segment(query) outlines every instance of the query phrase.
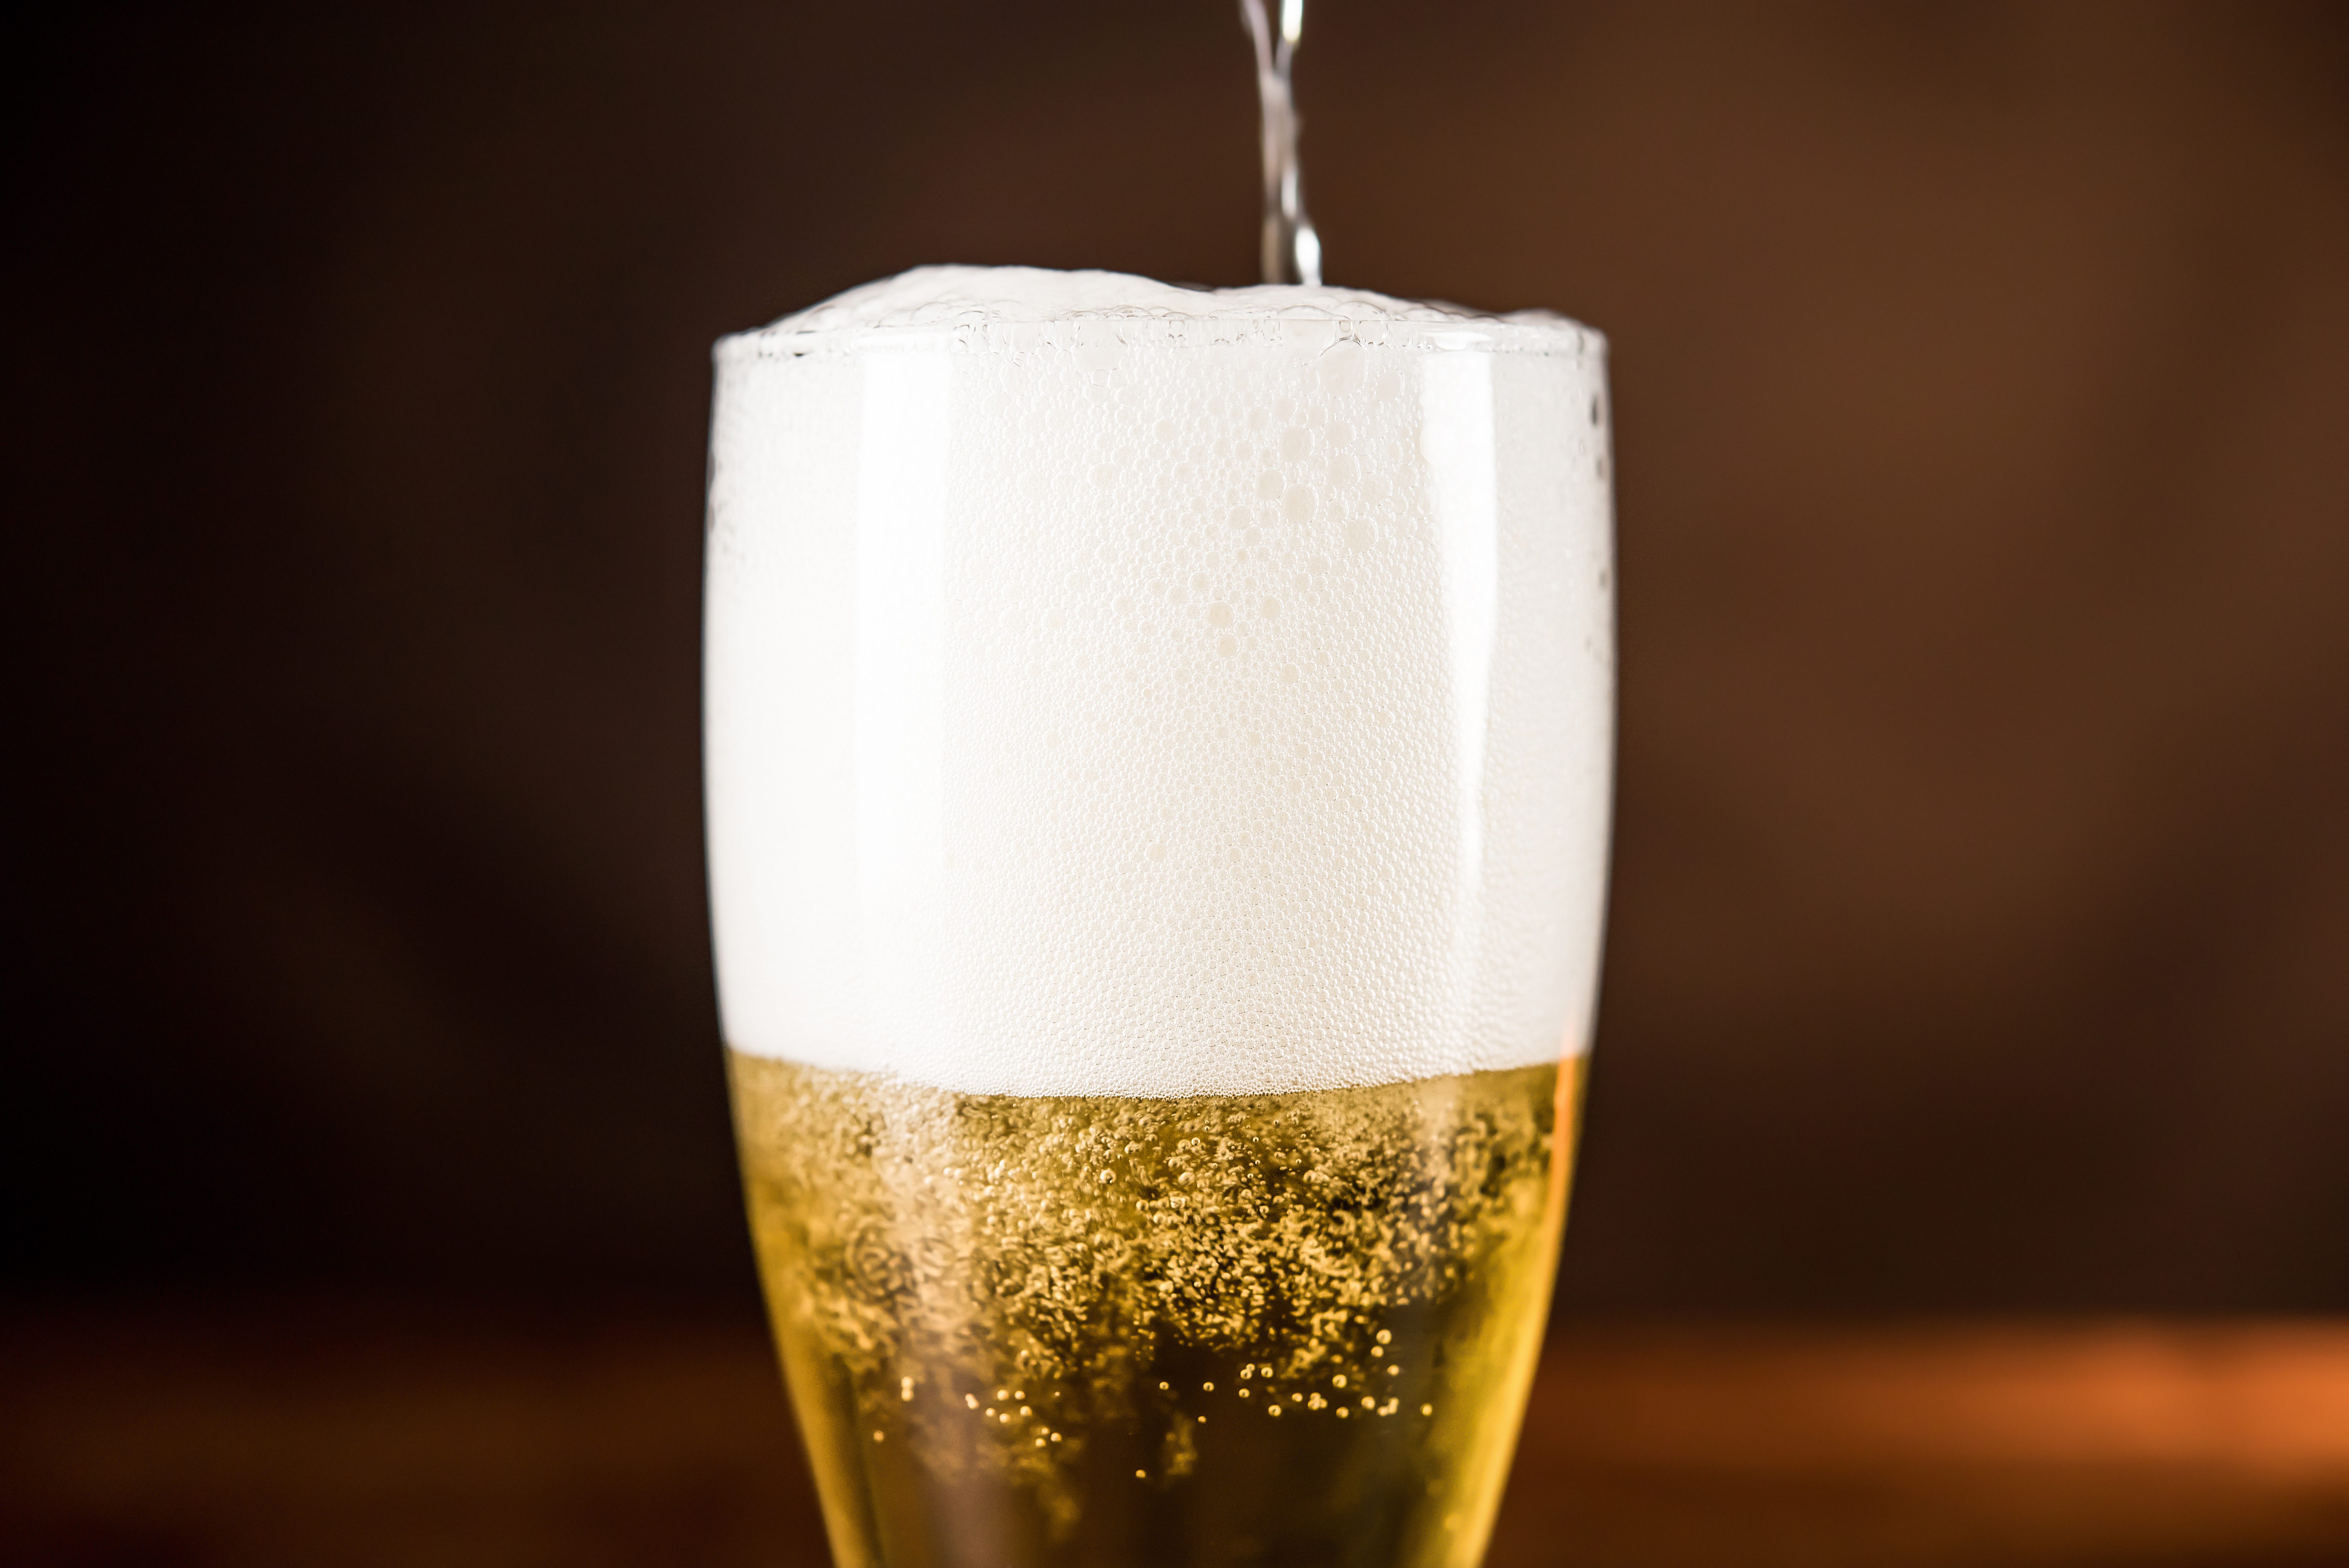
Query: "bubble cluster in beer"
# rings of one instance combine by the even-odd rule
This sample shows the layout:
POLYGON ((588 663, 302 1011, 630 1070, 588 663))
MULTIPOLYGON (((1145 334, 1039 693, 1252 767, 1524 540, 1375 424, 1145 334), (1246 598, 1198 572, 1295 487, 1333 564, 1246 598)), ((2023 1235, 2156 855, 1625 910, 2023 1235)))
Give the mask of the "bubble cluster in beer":
POLYGON ((709 789, 714 896, 728 1038, 740 1049, 984 1093, 1186 1095, 1389 1083, 1554 1059, 1582 1044, 1595 976, 1611 713, 1611 563, 1601 343, 1556 318, 1498 320, 1332 290, 1185 291, 1111 275, 929 268, 720 346, 709 551, 709 789))
MULTIPOLYGON (((1288 1095, 1153 1099, 961 1095, 888 1078, 736 1055, 731 1057, 740 1142, 768 1293, 820 1475, 847 1449, 890 1445, 888 1454, 854 1458, 855 1489, 928 1498, 941 1517, 1010 1515, 1050 1542, 1069 1542, 1113 1477, 1192 1491, 1183 1507, 1193 1529, 1285 1515, 1299 1551, 1314 1540, 1385 1532, 1431 1549, 1381 1553, 1380 1562, 1450 1561, 1479 1533, 1497 1494, 1546 1305, 1573 1125, 1556 1065, 1401 1085, 1288 1095)), ((1138 1517, 1120 1508, 1096 1532, 1138 1517)))

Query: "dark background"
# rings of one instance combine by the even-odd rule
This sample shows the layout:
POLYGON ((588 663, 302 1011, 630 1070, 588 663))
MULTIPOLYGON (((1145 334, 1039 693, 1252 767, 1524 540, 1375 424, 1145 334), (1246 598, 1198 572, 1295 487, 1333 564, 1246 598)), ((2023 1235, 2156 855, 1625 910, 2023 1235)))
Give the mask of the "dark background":
MULTIPOLYGON (((1619 851, 1589 1135, 1560 1298, 1568 1312, 2349 1309, 2349 11, 2338 6, 1675 6, 1315 0, 1299 69, 1310 195, 1334 280, 1404 294, 1566 309, 1611 335, 1619 438, 1623 683, 1619 851)), ((749 1299, 703 923, 697 729, 699 510, 711 339, 916 263, 1104 266, 1206 283, 1249 282, 1256 245, 1253 78, 1232 4, 559 4, 89 8, 12 24, 5 369, 12 708, 5 1279, 19 1290, 105 1292, 297 1286, 450 1295, 749 1299)))

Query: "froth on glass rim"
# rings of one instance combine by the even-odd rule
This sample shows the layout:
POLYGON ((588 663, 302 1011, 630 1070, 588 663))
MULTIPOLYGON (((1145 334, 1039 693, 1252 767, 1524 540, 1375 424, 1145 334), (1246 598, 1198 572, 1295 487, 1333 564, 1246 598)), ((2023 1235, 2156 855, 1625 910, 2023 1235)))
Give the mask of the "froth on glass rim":
POLYGON ((895 344, 1019 351, 1127 346, 1206 346, 1217 345, 1280 346, 1309 353, 1340 343, 1381 347, 1605 356, 1605 335, 1555 312, 1535 309, 1487 315, 1442 302, 1402 300, 1366 291, 1319 285, 1257 285, 1216 289, 1193 288, 1126 274, 1014 267, 927 266, 854 289, 767 325, 721 337, 713 351, 718 358, 851 353, 883 337, 895 344))

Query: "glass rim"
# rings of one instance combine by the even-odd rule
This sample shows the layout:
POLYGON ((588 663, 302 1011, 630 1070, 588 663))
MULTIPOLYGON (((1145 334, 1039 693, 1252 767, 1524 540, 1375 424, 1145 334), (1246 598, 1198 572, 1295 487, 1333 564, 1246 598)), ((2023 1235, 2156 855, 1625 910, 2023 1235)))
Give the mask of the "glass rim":
POLYGON ((1280 299, 1287 289, 1256 288, 1198 292, 1218 303, 1209 309, 1190 313, 1143 306, 1062 310, 1023 320, 960 301, 925 307, 880 320, 828 318, 825 305, 719 338, 712 347, 713 362, 847 356, 864 351, 1008 352, 1016 356, 1072 351, 1113 356, 1123 349, 1202 349, 1240 347, 1288 349, 1307 362, 1344 343, 1364 349, 1416 352, 1479 352, 1605 361, 1609 344, 1604 333, 1564 315, 1540 309, 1485 315, 1434 302, 1398 302, 1334 290, 1312 303, 1280 299))

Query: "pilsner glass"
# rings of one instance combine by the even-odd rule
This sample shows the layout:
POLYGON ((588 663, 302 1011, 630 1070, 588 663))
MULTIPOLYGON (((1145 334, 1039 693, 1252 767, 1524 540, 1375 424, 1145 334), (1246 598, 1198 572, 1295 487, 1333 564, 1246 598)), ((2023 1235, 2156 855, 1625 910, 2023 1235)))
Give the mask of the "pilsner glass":
POLYGON ((707 550, 706 700, 710 871, 720 996, 748 1202, 773 1326, 837 1559, 843 1565, 1474 1564, 1490 1531, 1538 1348, 1566 1202, 1600 937, 1613 741, 1611 509, 1602 339, 1557 316, 1488 317, 1318 286, 1194 292, 1112 274, 925 268, 718 345, 707 550))

